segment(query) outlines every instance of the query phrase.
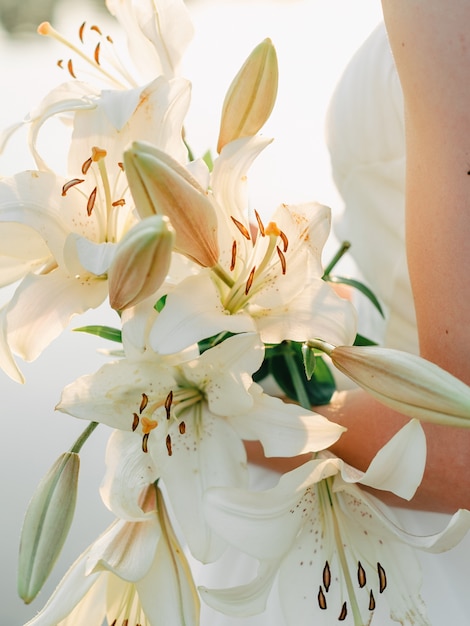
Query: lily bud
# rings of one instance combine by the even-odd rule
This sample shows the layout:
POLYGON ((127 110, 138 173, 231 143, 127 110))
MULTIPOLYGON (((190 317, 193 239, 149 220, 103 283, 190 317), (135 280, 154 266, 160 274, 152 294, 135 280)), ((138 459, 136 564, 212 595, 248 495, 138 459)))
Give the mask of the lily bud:
POLYGON ((143 218, 156 214, 168 216, 176 233, 175 250, 204 267, 213 267, 217 263, 219 256, 217 236, 217 217, 213 206, 206 192, 189 172, 170 156, 153 146, 142 142, 134 142, 131 148, 124 153, 124 165, 130 188, 139 215, 143 218))
POLYGON ((75 508, 80 460, 78 453, 68 452, 60 456, 41 481, 29 504, 25 517, 22 530, 19 554, 18 581, 18 593, 25 603, 30 603, 37 595, 50 573, 66 539, 72 520, 75 508))
POLYGON ((278 66, 276 52, 271 40, 267 38, 256 47, 249 56, 230 85, 224 101, 217 149, 219 153, 226 144, 238 138, 255 135, 265 123, 271 114, 277 96, 278 80, 278 66))
POLYGON ((384 404, 408 416, 431 422, 464 427, 470 427, 470 387, 441 368, 421 357, 396 350, 377 347, 340 346, 333 349, 329 353, 334 365, 347 376, 384 404))
POLYGON ((175 236, 174 231, 167 216, 153 215, 146 218, 131 229, 118 244, 115 256, 108 270, 109 299, 112 308, 119 311, 135 305, 154 293, 163 282, 168 273, 175 236))

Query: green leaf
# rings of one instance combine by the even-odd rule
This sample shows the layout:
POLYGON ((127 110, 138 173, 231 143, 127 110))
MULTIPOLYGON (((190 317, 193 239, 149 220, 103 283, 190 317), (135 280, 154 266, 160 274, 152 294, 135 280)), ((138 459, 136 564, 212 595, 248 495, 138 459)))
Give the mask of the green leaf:
POLYGON ((203 160, 206 164, 209 170, 209 172, 212 172, 214 164, 213 165, 213 160, 212 155, 210 150, 208 149, 205 153, 202 158, 203 160))
POLYGON ((357 334, 353 345, 358 346, 371 346, 378 345, 377 343, 360 334, 357 334))
POLYGON ((75 328, 74 331, 79 332, 83 332, 94 335, 99 336, 104 338, 115 342, 122 343, 122 335, 121 330, 112 327, 101 325, 91 325, 82 327, 78 328, 75 328))
POLYGON ((355 279, 347 277, 336 276, 326 275, 324 278, 325 280, 334 284, 343 284, 348 285, 357 289, 365 296, 368 298, 378 311, 382 317, 385 317, 383 310, 377 298, 373 292, 366 285, 359 281, 355 279))
POLYGON ((162 296, 161 297, 156 303, 155 302, 154 308, 159 314, 163 309, 166 303, 167 294, 166 296, 166 294, 162 296))
POLYGON ((305 342, 302 346, 302 352, 305 371, 306 376, 309 381, 312 377, 315 370, 316 362, 316 357, 314 349, 310 348, 305 342))

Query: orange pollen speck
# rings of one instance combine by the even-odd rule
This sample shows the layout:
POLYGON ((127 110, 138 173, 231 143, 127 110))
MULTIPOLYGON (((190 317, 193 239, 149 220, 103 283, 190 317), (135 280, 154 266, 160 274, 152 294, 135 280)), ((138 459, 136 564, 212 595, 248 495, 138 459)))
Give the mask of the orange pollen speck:
POLYGON ((142 434, 147 435, 154 429, 158 426, 158 422, 155 420, 150 419, 145 416, 141 418, 142 434))
POLYGON ((119 199, 119 200, 112 202, 112 206, 115 207, 120 206, 124 206, 126 203, 125 199, 119 199))
POLYGON ((70 58, 67 64, 67 67, 70 74, 73 78, 76 78, 76 76, 74 72, 72 60, 70 58))
POLYGON ((62 196, 65 196, 69 190, 71 188, 85 181, 83 180, 85 179, 77 179, 77 178, 69 181, 63 185, 62 190, 62 196))
POLYGON ((93 147, 92 148, 92 155, 91 157, 94 162, 97 162, 105 157, 106 157, 107 153, 104 149, 95 146, 93 147))
POLYGON ((96 198, 97 192, 97 187, 95 187, 91 193, 88 199, 87 204, 87 212, 88 216, 91 216, 94 206, 96 198))

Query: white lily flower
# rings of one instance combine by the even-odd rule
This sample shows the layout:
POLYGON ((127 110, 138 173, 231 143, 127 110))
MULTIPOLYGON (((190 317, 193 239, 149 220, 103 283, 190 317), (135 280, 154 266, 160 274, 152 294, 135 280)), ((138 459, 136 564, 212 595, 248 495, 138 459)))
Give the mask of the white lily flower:
POLYGON ((144 492, 140 519, 135 521, 116 520, 74 563, 42 610, 26 626, 100 626, 105 619, 108 624, 154 626, 163 623, 174 626, 197 626, 199 622, 199 599, 186 558, 173 530, 160 488, 150 485, 144 492))
POLYGON ((251 374, 259 368, 263 359, 264 347, 255 333, 233 336, 194 359, 176 362, 152 353, 150 349, 132 359, 124 359, 105 365, 93 375, 80 378, 65 388, 57 409, 80 418, 102 422, 121 431, 114 435, 108 451, 104 498, 108 505, 117 515, 134 519, 137 497, 145 483, 161 478, 167 489, 175 513, 193 555, 203 562, 212 561, 220 555, 226 544, 207 525, 202 507, 203 492, 210 486, 246 486, 248 477, 244 439, 260 439, 268 456, 288 456, 323 449, 338 439, 344 429, 312 412, 265 395, 258 385, 252 383, 251 374))
POLYGON ((207 603, 218 610, 243 617, 263 610, 277 574, 281 603, 288 626, 327 625, 339 621, 356 626, 362 626, 373 621, 375 607, 384 602, 389 605, 392 618, 405 625, 430 626, 419 593, 421 575, 414 548, 432 552, 444 551, 457 544, 470 527, 470 512, 462 510, 455 515, 445 530, 433 536, 420 537, 409 535, 389 518, 385 508, 371 495, 361 489, 359 484, 390 491, 409 500, 421 481, 425 460, 425 438, 419 422, 412 420, 379 451, 366 472, 360 472, 327 452, 282 477, 276 487, 264 492, 248 492, 232 489, 211 489, 206 494, 206 508, 209 521, 218 533, 233 545, 261 561, 258 577, 244 586, 227 589, 202 589, 202 594, 207 603))
POLYGON ((356 315, 351 303, 339 297, 322 278, 321 253, 330 229, 330 209, 315 203, 293 206, 281 205, 274 214, 271 222, 265 226, 258 217, 259 232, 254 242, 246 216, 246 199, 244 191, 247 169, 259 151, 267 145, 266 140, 254 137, 231 142, 225 146, 215 164, 211 182, 212 199, 216 207, 220 255, 218 265, 211 269, 211 281, 206 273, 187 278, 169 293, 163 310, 155 322, 151 336, 151 344, 154 350, 167 354, 178 351, 193 343, 223 331, 237 332, 257 330, 265 343, 279 343, 284 340, 303 341, 315 337, 335 337, 345 345, 352 343, 355 337, 356 315))

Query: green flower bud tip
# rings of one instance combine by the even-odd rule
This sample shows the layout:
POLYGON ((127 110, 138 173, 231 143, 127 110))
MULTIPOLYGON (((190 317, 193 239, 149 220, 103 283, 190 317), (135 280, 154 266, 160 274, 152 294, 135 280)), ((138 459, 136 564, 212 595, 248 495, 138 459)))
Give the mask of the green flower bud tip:
POLYGON ((115 256, 109 268, 108 276, 109 299, 112 308, 120 311, 135 305, 156 292, 167 276, 170 265, 172 251, 175 238, 175 234, 168 217, 160 215, 153 215, 146 218, 131 229, 118 244, 115 256))
POLYGON ((230 85, 224 101, 217 149, 219 153, 226 144, 236 139, 255 135, 265 123, 270 116, 276 100, 278 84, 278 66, 276 52, 271 40, 267 38, 254 49, 230 85))
POLYGON ((73 517, 76 500, 80 460, 78 454, 71 452, 66 452, 60 456, 41 481, 29 504, 24 520, 21 536, 19 555, 18 578, 18 593, 25 603, 30 603, 40 591, 51 571, 60 553, 68 533, 73 517))

